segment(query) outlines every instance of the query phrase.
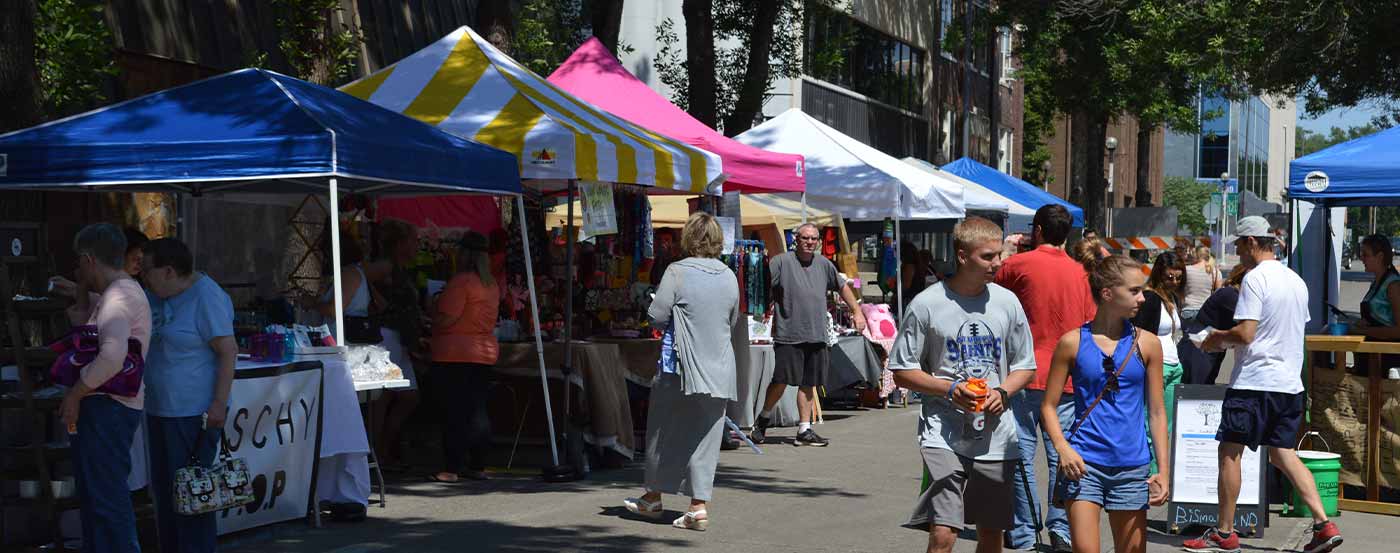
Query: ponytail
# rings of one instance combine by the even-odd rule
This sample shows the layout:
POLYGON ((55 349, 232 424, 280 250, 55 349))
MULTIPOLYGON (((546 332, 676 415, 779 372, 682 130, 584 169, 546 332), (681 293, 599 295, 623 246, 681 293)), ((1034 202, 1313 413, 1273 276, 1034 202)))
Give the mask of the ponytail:
POLYGON ((1129 257, 1117 253, 1092 263, 1092 268, 1089 272, 1089 282, 1095 303, 1102 302, 1099 292, 1106 288, 1111 288, 1123 285, 1128 281, 1124 276, 1130 272, 1141 272, 1143 264, 1129 257))

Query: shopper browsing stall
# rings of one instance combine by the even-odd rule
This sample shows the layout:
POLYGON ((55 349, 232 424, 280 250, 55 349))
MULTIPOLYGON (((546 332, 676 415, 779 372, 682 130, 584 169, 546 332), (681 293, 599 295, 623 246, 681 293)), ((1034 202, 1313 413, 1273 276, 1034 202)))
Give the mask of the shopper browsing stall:
POLYGON ((476 480, 486 479, 485 464, 491 432, 486 405, 491 393, 491 371, 499 356, 499 346, 494 331, 499 310, 500 294, 498 285, 491 273, 488 240, 477 232, 468 232, 461 237, 457 262, 459 270, 447 283, 433 310, 431 347, 435 385, 443 420, 444 463, 441 471, 430 476, 432 480, 444 483, 457 483, 464 467, 466 477, 476 480))
POLYGON ((1147 545, 1146 524, 1148 506, 1166 503, 1170 479, 1167 457, 1167 417, 1163 399, 1162 344, 1151 332, 1139 332, 1129 320, 1144 303, 1144 280, 1139 263, 1123 256, 1111 256, 1098 263, 1088 277, 1097 307, 1095 318, 1080 328, 1066 333, 1056 345, 1041 410, 1047 435, 1058 453, 1060 476, 1052 501, 1065 504, 1075 551, 1099 551, 1101 512, 1108 511, 1115 552, 1144 553, 1147 545), (1073 397, 1078 415, 1070 428, 1062 427, 1056 414, 1064 386, 1072 377, 1073 397), (1151 447, 1160 461, 1158 474, 1149 476, 1149 463, 1153 457, 1142 421, 1150 416, 1151 447))
POLYGON ((416 228, 404 221, 389 219, 380 223, 378 229, 379 256, 368 264, 365 271, 374 285, 370 289, 382 291, 383 309, 373 316, 383 339, 380 345, 388 351, 392 362, 399 367, 409 384, 407 389, 385 392, 384 396, 373 403, 371 415, 374 427, 380 430, 375 448, 386 467, 397 468, 402 457, 400 450, 400 438, 403 425, 419 403, 418 383, 412 352, 419 349, 419 340, 423 337, 424 316, 414 275, 410 268, 414 265, 420 246, 416 228))
POLYGON ((795 251, 774 256, 769 262, 774 299, 773 331, 775 370, 772 382, 767 389, 763 408, 752 433, 753 442, 763 443, 776 405, 789 385, 800 387, 797 397, 799 419, 798 434, 794 442, 797 446, 826 446, 830 441, 818 435, 811 427, 813 408, 816 401, 816 388, 825 385, 829 362, 827 342, 827 293, 838 291, 852 313, 855 330, 859 332, 865 329, 865 318, 852 289, 830 260, 816 253, 821 241, 819 229, 815 224, 805 224, 797 228, 795 251))
POLYGON ((202 467, 211 465, 218 451, 225 421, 238 351, 233 329, 234 311, 230 297, 209 276, 193 271, 193 257, 188 247, 178 240, 166 238, 144 244, 141 275, 147 286, 153 318, 152 339, 145 377, 147 387, 146 418, 153 499, 157 508, 158 533, 162 552, 200 553, 213 552, 217 544, 216 513, 176 515, 174 502, 175 472, 196 458, 202 467))
POLYGON ((952 278, 929 288, 911 303, 892 350, 889 366, 898 385, 925 394, 918 427, 920 451, 930 484, 920 496, 906 527, 929 531, 928 552, 949 553, 964 526, 976 526, 979 551, 1001 551, 1004 531, 1013 526, 1013 484, 1020 457, 1015 419, 1008 409, 1008 399, 1032 381, 1036 369, 1033 337, 1020 303, 1010 291, 991 283, 1000 266, 1002 232, 992 221, 972 216, 957 225, 953 233, 960 268, 952 278))
POLYGON ((1305 325, 1309 320, 1307 287, 1301 278, 1277 260, 1274 251, 1277 240, 1264 217, 1252 216, 1238 220, 1234 245, 1242 263, 1250 269, 1242 283, 1234 317, 1239 323, 1233 329, 1213 331, 1204 341, 1201 349, 1212 352, 1234 347, 1236 364, 1222 409, 1221 422, 1216 438, 1219 442, 1219 526, 1184 544, 1188 551, 1239 551, 1239 538, 1234 529, 1235 512, 1241 485, 1241 459, 1245 447, 1269 446, 1269 461, 1286 475, 1309 508, 1314 520, 1312 541, 1304 548, 1305 553, 1327 553, 1343 543, 1336 525, 1328 520, 1313 477, 1292 449, 1305 411, 1305 393, 1301 378, 1305 325))
POLYGON ((126 244, 120 228, 104 223, 84 227, 75 237, 73 246, 78 265, 75 284, 75 304, 68 312, 74 327, 93 326, 99 354, 84 366, 70 368, 75 372, 71 387, 63 400, 60 413, 71 437, 74 471, 82 523, 84 551, 139 552, 135 516, 127 481, 132 466, 130 449, 144 408, 144 392, 139 369, 132 375, 123 366, 133 361, 140 363, 145 349, 151 342, 151 312, 144 291, 123 269, 126 244))
POLYGON ((1400 340, 1400 318, 1396 317, 1400 310, 1400 273, 1394 268, 1394 255, 1390 240, 1382 235, 1369 235, 1360 242, 1360 256, 1367 272, 1373 275, 1373 281, 1362 301, 1360 308, 1362 319, 1356 326, 1356 332, 1371 338, 1383 340, 1400 340))

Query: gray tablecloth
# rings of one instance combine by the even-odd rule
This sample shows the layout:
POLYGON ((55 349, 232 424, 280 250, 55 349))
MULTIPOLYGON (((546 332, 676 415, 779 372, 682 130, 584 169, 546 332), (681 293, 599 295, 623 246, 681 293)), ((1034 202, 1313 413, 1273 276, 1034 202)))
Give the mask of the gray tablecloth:
MULTIPOLYGON (((738 400, 730 403, 727 410, 727 416, 740 426, 746 428, 752 427, 762 409, 767 387, 772 381, 774 370, 774 358, 772 345, 750 345, 746 354, 742 351, 738 352, 736 363, 737 391, 738 400)), ((776 407, 771 426, 796 426, 798 419, 796 387, 788 387, 779 403, 776 407)))
POLYGON ((832 392, 843 389, 859 382, 863 382, 870 388, 879 389, 882 381, 882 367, 878 357, 868 340, 862 336, 845 336, 837 339, 837 344, 830 349, 830 362, 826 390, 832 392))

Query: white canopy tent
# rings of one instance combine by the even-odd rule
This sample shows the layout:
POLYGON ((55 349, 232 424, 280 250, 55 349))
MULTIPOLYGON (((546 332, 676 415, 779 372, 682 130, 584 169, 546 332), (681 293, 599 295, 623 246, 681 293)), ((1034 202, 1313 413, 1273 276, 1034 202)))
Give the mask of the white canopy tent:
MULTIPOLYGON (((900 255, 900 220, 962 219, 966 211, 964 185, 944 174, 922 171, 834 129, 798 109, 794 108, 735 137, 740 142, 771 151, 804 155, 806 159, 807 182, 804 203, 817 208, 841 213, 843 217, 854 220, 879 220, 888 217, 894 219, 896 256, 900 255)), ((903 306, 902 275, 897 279, 896 296, 899 304, 903 306)))

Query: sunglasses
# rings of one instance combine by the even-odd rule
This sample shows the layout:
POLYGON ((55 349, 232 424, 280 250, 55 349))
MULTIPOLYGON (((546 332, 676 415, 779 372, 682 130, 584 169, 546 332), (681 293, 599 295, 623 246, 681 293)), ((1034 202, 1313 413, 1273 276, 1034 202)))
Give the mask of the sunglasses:
POLYGON ((1105 356, 1103 359, 1103 367, 1106 379, 1104 387, 1107 392, 1112 393, 1116 393, 1119 389, 1119 383, 1114 362, 1111 357, 1105 356))

